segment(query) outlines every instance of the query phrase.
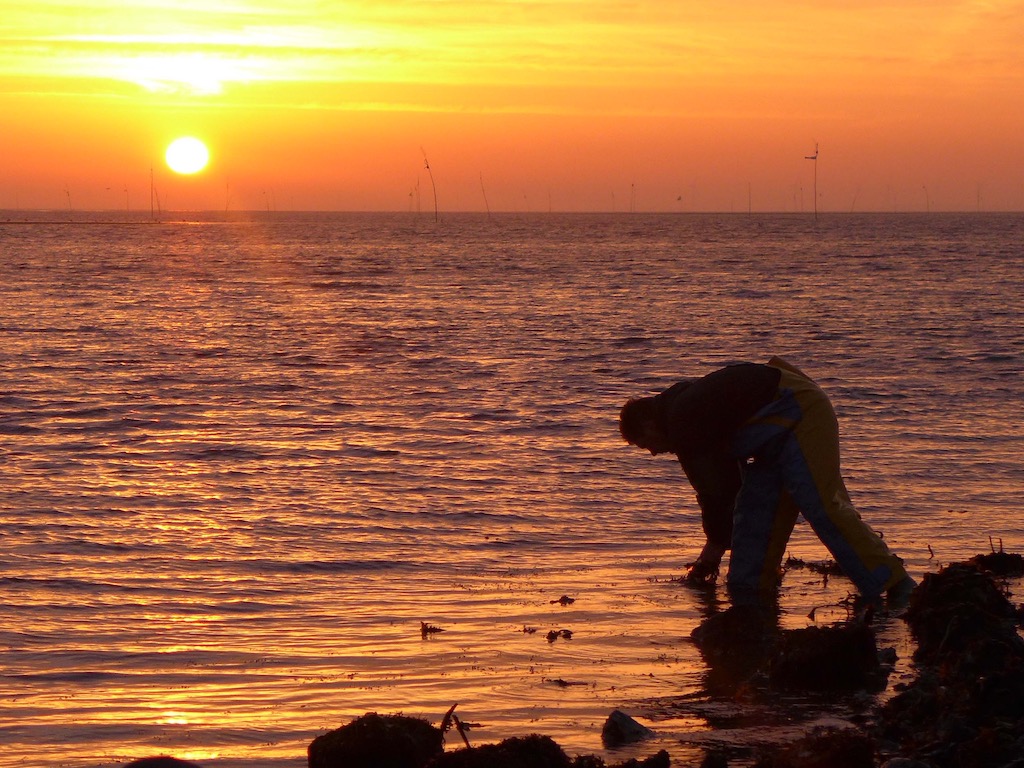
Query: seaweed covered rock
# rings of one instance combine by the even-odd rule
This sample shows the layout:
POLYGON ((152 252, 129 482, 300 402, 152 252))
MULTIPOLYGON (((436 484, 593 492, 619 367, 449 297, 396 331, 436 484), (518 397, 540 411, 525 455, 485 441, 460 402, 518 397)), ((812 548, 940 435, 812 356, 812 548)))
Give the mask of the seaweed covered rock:
POLYGON ((858 730, 857 729, 816 729, 802 738, 784 747, 761 756, 754 764, 754 768, 875 768, 874 743, 868 735, 858 730))
POLYGON ((985 554, 977 555, 970 559, 967 563, 994 575, 1006 577, 1013 576, 1024 576, 1024 556, 1017 553, 1007 553, 1001 550, 985 554))
POLYGON ((904 617, 918 646, 914 656, 919 666, 918 678, 882 707, 878 726, 881 737, 896 744, 901 754, 941 767, 976 768, 1006 765, 1020 756, 1024 742, 1024 651, 1024 642, 1015 630, 1016 614, 1007 596, 988 574, 973 563, 952 564, 935 574, 927 574, 912 598, 904 617))
POLYGON ((864 622, 857 621, 831 626, 816 626, 781 632, 769 669, 769 683, 775 688, 787 690, 842 691, 884 686, 886 677, 879 661, 876 637, 872 628, 864 622))
MULTIPOLYGON (((991 642, 1022 646, 1022 641, 1015 631, 1016 611, 1006 595, 986 572, 971 563, 954 563, 935 574, 928 574, 912 596, 904 617, 918 646, 913 658, 922 663, 935 664, 948 660, 957 660, 964 655, 977 651, 979 645, 991 642)), ((972 658, 975 663, 984 663, 986 659, 972 658)))
POLYGON ((367 713, 346 725, 315 738, 308 747, 308 768, 422 768, 443 752, 443 736, 440 730, 424 720, 401 715, 380 715, 376 713, 367 713))
POLYGON ((445 753, 430 764, 429 768, 670 768, 671 762, 668 752, 663 750, 648 758, 642 760, 632 759, 608 766, 603 759, 594 755, 583 755, 570 759, 558 744, 548 736, 531 735, 523 738, 510 738, 496 744, 486 745, 445 753))
POLYGON ((828 626, 816 626, 792 630, 779 630, 769 611, 741 605, 715 615, 698 626, 690 635, 710 669, 709 684, 745 682, 754 679, 763 680, 766 676, 769 686, 777 690, 846 691, 884 687, 887 671, 880 663, 875 633, 869 624, 859 620, 828 626))
MULTIPOLYGON (((670 768, 671 760, 668 752, 664 750, 660 750, 656 754, 644 759, 640 760, 634 758, 626 761, 609 766, 609 768, 670 768)), ((578 766, 574 763, 573 768, 585 768, 582 766, 578 766)))
POLYGON ((572 764, 571 760, 557 743, 548 736, 531 735, 523 738, 514 737, 495 744, 489 744, 442 754, 430 764, 430 768, 571 768, 572 764))

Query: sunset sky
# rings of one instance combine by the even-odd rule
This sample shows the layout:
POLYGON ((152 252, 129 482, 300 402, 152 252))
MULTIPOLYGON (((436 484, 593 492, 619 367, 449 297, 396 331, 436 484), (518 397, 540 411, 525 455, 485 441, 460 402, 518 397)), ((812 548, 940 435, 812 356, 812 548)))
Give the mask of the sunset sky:
POLYGON ((149 209, 151 179, 164 209, 428 210, 434 204, 423 153, 428 157, 441 210, 579 211, 812 210, 815 164, 822 211, 1024 210, 1024 2, 997 0, 844 0, 692 2, 688 0, 323 0, 35 0, 0 4, 0 208, 149 209), (163 160, 167 144, 185 134, 203 140, 210 150, 209 166, 194 175, 175 174, 163 160))

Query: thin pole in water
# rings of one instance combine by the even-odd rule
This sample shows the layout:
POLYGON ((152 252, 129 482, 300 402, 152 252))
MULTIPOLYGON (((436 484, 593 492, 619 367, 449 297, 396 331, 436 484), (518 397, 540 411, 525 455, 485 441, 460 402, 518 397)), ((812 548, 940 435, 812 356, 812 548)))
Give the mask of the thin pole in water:
POLYGON ((489 219, 491 214, 484 184, 482 174, 480 171, 480 184, 485 205, 486 212, 489 219))
POLYGON ((431 168, 425 151, 421 146, 421 151, 423 153, 425 164, 425 168, 427 171, 431 181, 434 199, 435 219, 435 223, 439 220, 436 187, 432 174, 431 168))
POLYGON ((817 162, 819 151, 817 142, 816 141, 814 154, 811 156, 805 156, 805 159, 814 161, 814 216, 816 222, 818 217, 817 206, 818 193, 817 190, 817 162))

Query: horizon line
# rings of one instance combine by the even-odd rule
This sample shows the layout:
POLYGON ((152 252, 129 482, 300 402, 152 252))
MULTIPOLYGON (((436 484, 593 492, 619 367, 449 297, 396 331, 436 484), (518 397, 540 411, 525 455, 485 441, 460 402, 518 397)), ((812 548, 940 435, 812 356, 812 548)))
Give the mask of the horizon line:
MULTIPOLYGON (((276 215, 305 214, 384 214, 403 215, 414 218, 433 218, 429 212, 396 209, 356 209, 304 208, 267 210, 262 208, 230 210, 216 209, 166 209, 155 217, 143 208, 127 211, 123 208, 77 208, 72 210, 57 208, 0 207, 0 216, 11 214, 54 214, 54 220, 67 220, 77 215, 110 214, 113 223, 118 216, 123 224, 127 218, 132 223, 151 221, 159 222, 168 216, 189 215, 201 215, 228 219, 246 216, 272 217, 276 215)), ((815 211, 710 209, 700 210, 622 210, 608 209, 586 210, 529 210, 501 209, 493 210, 463 209, 441 212, 441 216, 478 215, 485 217, 497 215, 613 215, 622 217, 660 215, 671 216, 686 215, 785 216, 814 218, 815 211)), ((899 210, 869 209, 859 211, 839 210, 818 210, 818 215, 843 216, 874 215, 947 215, 951 214, 1000 215, 1024 215, 1024 209, 991 209, 985 210, 964 208, 937 210, 903 209, 899 210)))

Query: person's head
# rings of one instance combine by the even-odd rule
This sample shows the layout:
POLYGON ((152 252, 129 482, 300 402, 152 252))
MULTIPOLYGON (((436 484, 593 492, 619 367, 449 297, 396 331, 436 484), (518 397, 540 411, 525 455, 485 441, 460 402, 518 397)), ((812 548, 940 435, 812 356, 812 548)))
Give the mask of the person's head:
POLYGON ((628 400, 620 411, 619 424, 620 433, 626 442, 649 451, 653 455, 672 451, 670 442, 659 425, 657 414, 657 404, 654 397, 639 397, 628 400))

